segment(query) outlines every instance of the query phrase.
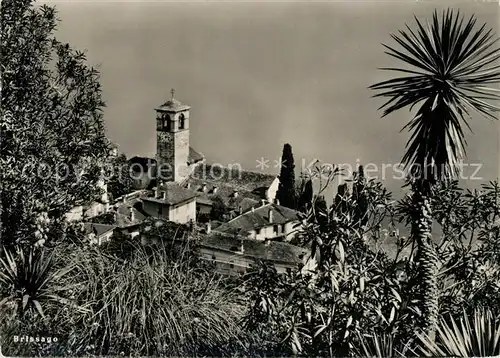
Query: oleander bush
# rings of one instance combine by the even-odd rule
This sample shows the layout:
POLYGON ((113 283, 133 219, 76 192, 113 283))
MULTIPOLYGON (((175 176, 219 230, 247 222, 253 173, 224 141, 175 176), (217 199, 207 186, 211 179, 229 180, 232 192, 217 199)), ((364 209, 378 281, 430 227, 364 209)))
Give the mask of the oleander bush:
MULTIPOLYGON (((455 353, 444 345, 443 333, 448 331, 442 320, 439 326, 435 346, 426 345, 427 350, 420 350, 425 333, 420 330, 422 317, 422 303, 419 299, 420 284, 415 249, 410 239, 399 234, 398 225, 411 225, 412 201, 408 196, 396 203, 378 182, 365 180, 357 173, 354 177, 351 193, 343 191, 341 202, 334 203, 324 215, 327 220, 322 220, 313 210, 308 214, 306 226, 302 234, 302 245, 310 248, 317 263, 315 270, 309 271, 298 269, 288 275, 278 275, 274 269, 263 264, 248 274, 246 286, 250 299, 244 322, 247 328, 267 338, 270 346, 287 354, 323 356, 400 356, 422 354, 438 352, 455 353)), ((441 317, 456 317, 461 314, 471 321, 467 332, 484 332, 485 322, 492 324, 500 318, 499 303, 500 271, 498 224, 500 189, 497 182, 486 184, 480 190, 468 191, 460 189, 455 181, 441 182, 432 201, 434 219, 439 225, 441 234, 434 237, 439 259, 439 297, 441 317), (483 317, 483 309, 489 309, 487 319, 483 317)), ((494 344, 486 345, 480 354, 494 355, 497 349, 494 344)), ((497 331, 492 329, 482 334, 496 338, 497 331)))

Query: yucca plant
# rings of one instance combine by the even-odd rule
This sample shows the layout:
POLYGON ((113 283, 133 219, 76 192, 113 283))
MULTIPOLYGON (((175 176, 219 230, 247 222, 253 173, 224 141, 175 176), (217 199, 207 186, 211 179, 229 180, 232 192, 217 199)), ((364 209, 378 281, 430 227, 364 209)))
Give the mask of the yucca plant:
POLYGON ((358 332, 358 346, 353 349, 356 356, 381 358, 392 357, 404 357, 404 347, 400 351, 397 343, 393 335, 388 333, 371 332, 371 334, 363 335, 358 332))
POLYGON ((499 108, 487 101, 499 100, 500 90, 486 86, 500 82, 500 65, 494 63, 500 58, 500 50, 493 47, 496 41, 491 30, 485 31, 486 24, 477 29, 474 15, 467 21, 458 13, 448 10, 440 16, 435 11, 432 21, 425 26, 416 18, 416 32, 406 25, 406 31, 399 31, 399 35, 391 35, 402 49, 384 45, 387 54, 403 62, 405 66, 400 68, 381 68, 385 70, 401 72, 407 75, 378 83, 369 88, 380 92, 375 97, 389 97, 388 101, 378 109, 384 109, 383 117, 405 107, 413 108, 416 104, 421 104, 415 115, 403 129, 408 129, 411 133, 402 161, 408 171, 413 192, 412 199, 414 205, 412 229, 412 236, 417 244, 417 261, 420 267, 422 324, 421 328, 432 334, 438 320, 437 258, 431 235, 432 215, 430 201, 432 197, 432 189, 437 180, 445 180, 459 173, 459 162, 465 155, 465 138, 463 126, 469 127, 467 120, 474 111, 492 120, 499 108))
POLYGON ((15 254, 4 249, 3 253, 3 257, 0 257, 0 291, 3 295, 0 300, 0 309, 3 306, 9 306, 14 309, 18 316, 23 316, 26 312, 31 311, 37 312, 40 316, 44 317, 44 309, 47 305, 54 304, 66 304, 70 302, 67 299, 60 295, 62 291, 69 289, 69 287, 59 285, 59 280, 71 270, 70 267, 60 270, 54 268, 53 254, 46 254, 44 249, 39 249, 31 248, 24 250, 18 247, 15 254))
POLYGON ((431 339, 425 334, 420 334, 419 337, 420 342, 417 354, 428 356, 485 357, 500 356, 500 321, 498 317, 494 317, 492 312, 488 310, 475 310, 471 318, 464 312, 463 316, 458 320, 450 317, 449 321, 442 318, 438 327, 435 341, 431 339))

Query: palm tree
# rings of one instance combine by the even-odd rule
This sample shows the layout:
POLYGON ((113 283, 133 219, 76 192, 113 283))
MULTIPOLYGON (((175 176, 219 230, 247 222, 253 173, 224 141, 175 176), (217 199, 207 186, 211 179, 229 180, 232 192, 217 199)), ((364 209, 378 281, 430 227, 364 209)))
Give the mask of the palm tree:
POLYGON ((464 123, 470 130, 468 122, 471 112, 477 112, 488 119, 496 119, 494 113, 500 109, 490 102, 500 99, 500 90, 487 86, 500 82, 500 65, 496 62, 500 57, 500 49, 492 47, 499 39, 493 39, 492 30, 486 31, 485 25, 477 29, 474 15, 465 24, 463 16, 448 9, 440 18, 436 10, 431 23, 425 26, 416 18, 416 32, 406 25, 406 30, 390 36, 403 48, 399 50, 384 44, 387 54, 404 62, 405 66, 400 68, 382 68, 382 70, 397 71, 407 75, 372 85, 371 89, 379 91, 374 97, 389 97, 388 101, 378 109, 384 109, 382 117, 408 106, 411 111, 414 105, 421 104, 414 117, 403 128, 411 132, 402 161, 406 168, 412 188, 412 200, 415 214, 412 218, 412 235, 417 247, 417 262, 421 276, 421 287, 422 329, 433 336, 438 319, 438 292, 437 281, 438 259, 431 237, 432 216, 431 207, 432 192, 436 181, 445 180, 458 174, 460 161, 464 158, 466 141, 463 130, 464 123))

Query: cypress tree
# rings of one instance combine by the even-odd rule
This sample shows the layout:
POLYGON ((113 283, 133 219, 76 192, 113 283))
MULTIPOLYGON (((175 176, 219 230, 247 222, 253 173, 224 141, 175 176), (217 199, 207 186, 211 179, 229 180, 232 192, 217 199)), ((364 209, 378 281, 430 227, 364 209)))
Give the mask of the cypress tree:
POLYGON ((283 206, 294 209, 297 207, 296 203, 295 180, 295 174, 294 170, 295 168, 291 145, 287 143, 283 148, 283 153, 281 159, 282 163, 279 178, 280 181, 276 197, 283 206))

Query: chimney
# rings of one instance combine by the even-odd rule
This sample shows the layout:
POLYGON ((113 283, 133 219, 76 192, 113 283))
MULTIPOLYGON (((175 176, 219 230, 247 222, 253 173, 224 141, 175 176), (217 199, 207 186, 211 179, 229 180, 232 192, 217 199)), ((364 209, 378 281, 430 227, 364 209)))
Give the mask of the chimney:
POLYGON ((129 209, 129 219, 132 221, 136 220, 135 219, 134 211, 132 210, 134 210, 131 206, 129 209))
POLYGON ((205 194, 207 191, 207 187, 206 183, 203 183, 202 188, 202 190, 205 194))
POLYGON ((206 226, 206 233, 209 234, 211 233, 211 222, 208 222, 206 226))
POLYGON ((255 209, 253 205, 251 209, 252 213, 254 213, 255 209))
POLYGON ((244 242, 245 241, 241 240, 240 245, 240 253, 243 254, 244 252, 244 242))
POLYGON ((162 190, 162 199, 165 200, 166 200, 167 196, 167 193, 165 189, 163 192, 162 190))
POLYGON ((275 201, 276 205, 280 205, 279 199, 275 199, 275 201))
POLYGON ((261 204, 262 206, 266 205, 266 201, 263 199, 261 199, 261 204))
POLYGON ((235 198, 239 197, 238 196, 238 191, 234 191, 233 196, 235 198))
POLYGON ((213 194, 215 195, 217 193, 218 189, 217 185, 216 187, 215 185, 213 188, 213 194))
POLYGON ((238 208, 239 215, 243 214, 242 213, 242 208, 241 204, 238 208))
POLYGON ((159 186, 157 186, 153 189, 154 191, 154 196, 155 198, 159 198, 159 186))
POLYGON ((191 188, 191 184, 188 180, 186 188, 189 189, 191 188))
POLYGON ((268 217, 269 223, 273 223, 273 211, 271 207, 268 211, 268 217))

